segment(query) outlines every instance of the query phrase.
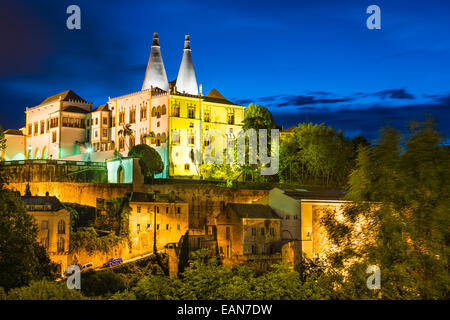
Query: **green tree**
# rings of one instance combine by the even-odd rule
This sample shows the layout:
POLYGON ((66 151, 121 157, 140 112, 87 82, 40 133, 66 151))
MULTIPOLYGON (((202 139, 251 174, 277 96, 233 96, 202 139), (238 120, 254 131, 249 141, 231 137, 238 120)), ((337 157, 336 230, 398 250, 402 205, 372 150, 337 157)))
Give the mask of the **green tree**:
POLYGON ((128 156, 131 157, 135 157, 140 158, 140 164, 144 177, 153 181, 155 173, 161 173, 164 168, 164 164, 158 152, 153 148, 145 144, 140 144, 135 146, 129 151, 128 156))
POLYGON ((450 236, 450 210, 450 164, 448 151, 442 144, 442 137, 434 128, 433 121, 427 120, 424 124, 412 123, 409 136, 402 137, 398 131, 388 127, 383 129, 381 137, 377 144, 372 147, 361 147, 357 159, 356 168, 351 172, 347 199, 352 202, 346 206, 341 218, 331 211, 326 212, 322 220, 329 238, 338 250, 330 256, 331 264, 338 274, 347 274, 335 282, 341 298, 369 299, 374 298, 395 299, 448 299, 450 283, 448 272, 448 248, 450 236), (367 290, 365 283, 368 276, 365 272, 368 265, 377 265, 381 270, 381 290, 367 290))
POLYGON ((250 104, 245 110, 244 118, 243 123, 243 130, 254 129, 256 130, 261 129, 266 129, 268 130, 276 128, 276 124, 272 115, 268 109, 264 106, 256 104, 250 104))
POLYGON ((121 276, 110 270, 102 271, 97 271, 89 270, 84 272, 81 278, 81 289, 82 293, 86 296, 91 297, 101 296, 106 298, 118 292, 124 291, 126 288, 126 282, 121 276))
MULTIPOLYGON (((266 129, 267 131, 268 137, 267 141, 268 145, 268 149, 269 156, 271 151, 271 129, 277 128, 275 121, 272 115, 268 109, 264 106, 256 104, 250 104, 245 110, 244 118, 243 123, 243 129, 246 130, 252 129, 256 130, 257 136, 259 138, 259 129, 266 129)), ((250 176, 252 181, 261 180, 265 181, 267 177, 260 175, 261 164, 260 163, 256 164, 246 164, 240 167, 243 173, 243 177, 245 181, 248 181, 250 176)), ((247 155, 249 152, 249 148, 247 144, 245 154, 247 155)))
POLYGON ((52 281, 39 280, 41 281, 31 281, 29 285, 18 288, 11 289, 8 293, 6 297, 7 300, 84 300, 86 299, 79 290, 73 289, 74 290, 68 289, 66 283, 63 281, 59 283, 52 281))
POLYGON ((38 229, 34 223, 32 216, 27 213, 24 203, 20 199, 18 194, 7 189, 0 183, 0 285, 7 290, 16 287, 28 284, 32 280, 38 280, 46 277, 50 279, 54 278, 56 270, 56 265, 51 262, 44 248, 36 241, 38 229))
POLYGON ((299 124, 295 130, 293 135, 281 143, 280 150, 280 180, 290 182, 295 181, 304 184, 316 184, 328 186, 346 186, 348 175, 354 164, 355 154, 352 143, 349 139, 345 138, 342 131, 335 131, 332 127, 328 126, 309 123, 307 124, 299 124))

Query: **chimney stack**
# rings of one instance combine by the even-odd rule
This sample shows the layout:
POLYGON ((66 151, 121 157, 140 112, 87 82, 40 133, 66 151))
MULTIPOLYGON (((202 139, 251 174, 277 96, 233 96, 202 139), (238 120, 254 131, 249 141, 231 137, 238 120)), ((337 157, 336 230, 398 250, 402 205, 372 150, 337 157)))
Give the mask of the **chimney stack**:
POLYGON ((179 92, 184 92, 188 94, 194 95, 198 95, 198 88, 192 58, 190 43, 190 37, 187 33, 185 36, 183 55, 181 63, 176 81, 176 87, 179 92))
POLYGON ((150 89, 153 87, 157 87, 165 91, 169 91, 169 86, 161 52, 159 41, 158 33, 156 31, 154 35, 150 54, 144 80, 142 87, 142 90, 150 89))

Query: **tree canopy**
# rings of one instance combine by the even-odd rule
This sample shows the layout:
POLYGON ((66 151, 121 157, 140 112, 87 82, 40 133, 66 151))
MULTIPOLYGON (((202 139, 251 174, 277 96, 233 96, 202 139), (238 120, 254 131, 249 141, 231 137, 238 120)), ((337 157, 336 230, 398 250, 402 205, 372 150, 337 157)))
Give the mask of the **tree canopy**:
POLYGON ((323 124, 301 123, 287 139, 281 142, 280 149, 280 169, 279 174, 281 182, 295 182, 303 184, 309 184, 331 186, 346 186, 348 175, 353 167, 357 148, 361 144, 366 145, 370 144, 364 138, 359 136, 351 140, 345 137, 342 131, 336 131, 330 126, 323 124))
POLYGON ((391 127, 384 128, 377 144, 372 147, 361 147, 356 162, 356 168, 351 172, 347 199, 352 202, 345 207, 342 217, 338 218, 336 212, 326 212, 322 221, 333 244, 339 249, 329 257, 333 267, 340 274, 344 273, 348 275, 345 281, 338 280, 343 298, 355 299, 376 298, 381 297, 387 299, 449 299, 448 251, 450 236, 449 222, 450 218, 450 159, 448 149, 442 145, 442 137, 434 129, 432 120, 421 124, 413 123, 409 135, 405 137, 391 127), (376 265, 380 268, 382 283, 379 292, 371 292, 363 285, 368 275, 364 272, 369 265, 376 265))
POLYGON ((17 193, 10 191, 0 184, 0 286, 8 290, 11 288, 28 284, 32 280, 36 280, 44 278, 53 278, 56 271, 56 265, 51 262, 44 248, 36 241, 38 229, 33 220, 33 217, 27 213, 24 203, 20 199, 17 193))
POLYGON ((245 113, 243 123, 243 130, 254 129, 266 129, 268 130, 276 128, 276 124, 274 119, 272 115, 268 109, 264 106, 256 104, 251 104, 245 109, 245 113))
POLYGON ((161 173, 164 168, 164 164, 158 152, 153 148, 145 144, 140 144, 135 146, 129 151, 128 156, 131 157, 135 157, 140 158, 140 163, 143 175, 147 178, 153 179, 156 173, 161 173))

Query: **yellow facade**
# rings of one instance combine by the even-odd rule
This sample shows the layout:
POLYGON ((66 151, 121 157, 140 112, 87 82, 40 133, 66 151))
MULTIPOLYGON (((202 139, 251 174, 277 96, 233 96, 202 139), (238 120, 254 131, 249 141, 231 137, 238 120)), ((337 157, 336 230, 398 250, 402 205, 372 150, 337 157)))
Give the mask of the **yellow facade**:
MULTIPOLYGON (((221 133, 223 140, 222 147, 226 148, 226 135, 231 133, 235 134, 242 129, 242 125, 244 118, 244 107, 232 103, 224 99, 218 99, 211 101, 207 97, 170 94, 169 142, 170 140, 169 153, 171 161, 170 176, 183 176, 196 178, 199 177, 199 170, 197 165, 192 161, 191 153, 194 149, 195 145, 193 139, 199 139, 195 134, 201 132, 202 138, 208 130, 215 130, 221 133), (174 130, 187 130, 187 134, 181 134, 179 141, 173 137, 174 130), (180 153, 176 159, 185 158, 184 162, 176 161, 173 156, 180 153)), ((206 146, 202 141, 202 150, 206 146)))
MULTIPOLYGON (((34 201, 28 202, 25 200, 27 211, 32 216, 34 221, 38 228, 37 240, 46 250, 49 256, 50 260, 58 265, 58 272, 61 274, 67 269, 68 263, 69 243, 70 235, 70 213, 67 209, 60 207, 56 208, 50 203, 43 201, 36 205, 34 201)), ((34 197, 37 198, 45 199, 46 197, 34 197)))

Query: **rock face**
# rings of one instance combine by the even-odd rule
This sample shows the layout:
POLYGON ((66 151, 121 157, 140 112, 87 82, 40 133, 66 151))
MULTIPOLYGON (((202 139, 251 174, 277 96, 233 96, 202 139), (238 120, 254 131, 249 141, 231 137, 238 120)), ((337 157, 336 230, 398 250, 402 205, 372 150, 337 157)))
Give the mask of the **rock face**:
POLYGON ((186 34, 184 45, 183 55, 181 63, 176 81, 176 88, 178 92, 183 93, 194 95, 198 95, 198 88, 192 58, 190 43, 190 36, 186 34))
POLYGON ((142 91, 143 90, 149 89, 157 87, 165 91, 169 91, 169 86, 165 68, 164 65, 160 47, 158 34, 159 33, 155 32, 151 49, 150 57, 149 58, 144 80, 142 87, 142 91))

